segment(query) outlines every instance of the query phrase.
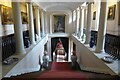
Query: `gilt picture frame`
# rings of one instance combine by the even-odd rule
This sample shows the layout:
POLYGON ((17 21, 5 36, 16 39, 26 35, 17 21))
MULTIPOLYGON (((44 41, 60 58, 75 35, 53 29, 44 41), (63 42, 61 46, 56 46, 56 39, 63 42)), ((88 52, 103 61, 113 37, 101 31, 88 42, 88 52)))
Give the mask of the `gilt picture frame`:
POLYGON ((22 24, 27 24, 28 22, 27 13, 23 12, 21 12, 22 22, 22 24))
POLYGON ((1 11, 2 23, 3 25, 8 24, 13 24, 13 20, 12 9, 13 8, 9 7, 2 5, 1 7, 1 11))
POLYGON ((96 11, 94 11, 93 14, 93 20, 97 19, 96 18, 96 11))
POLYGON ((115 16, 115 13, 116 5, 112 5, 114 6, 110 6, 108 9, 108 20, 114 20, 115 16))
POLYGON ((65 32, 65 15, 53 15, 54 17, 54 32, 65 32))
POLYGON ((120 0, 118 3, 118 25, 120 25, 120 0))

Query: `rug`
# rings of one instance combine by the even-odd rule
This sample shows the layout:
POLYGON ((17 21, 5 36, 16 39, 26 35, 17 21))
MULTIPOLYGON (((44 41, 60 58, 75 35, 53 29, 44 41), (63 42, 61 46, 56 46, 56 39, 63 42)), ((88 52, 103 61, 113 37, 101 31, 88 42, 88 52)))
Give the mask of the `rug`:
POLYGON ((68 62, 52 62, 51 67, 51 71, 72 71, 71 64, 68 62))
POLYGON ((39 75, 37 80, 54 80, 52 79, 59 80, 59 79, 62 80, 67 80, 65 79, 74 80, 86 80, 86 78, 77 71, 72 70, 71 66, 69 62, 52 62, 51 66, 51 70, 47 71, 44 72, 39 75))

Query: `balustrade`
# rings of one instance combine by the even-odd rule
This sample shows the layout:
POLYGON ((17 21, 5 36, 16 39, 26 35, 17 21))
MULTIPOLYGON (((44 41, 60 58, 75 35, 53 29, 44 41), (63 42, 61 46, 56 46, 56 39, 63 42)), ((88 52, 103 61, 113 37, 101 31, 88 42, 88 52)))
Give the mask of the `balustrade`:
MULTIPOLYGON (((105 41, 105 47, 104 48, 106 53, 111 54, 109 55, 113 56, 114 59, 116 59, 120 60, 120 36, 118 36, 110 34, 106 34, 105 41)), ((95 31, 91 31, 91 37, 94 38, 95 46, 97 43, 97 33, 99 32, 95 31)))
POLYGON ((11 55, 15 53, 15 43, 14 34, 11 35, 2 37, 2 60, 3 60, 11 55))
MULTIPOLYGON (((2 60, 3 60, 14 54, 16 50, 16 46, 15 41, 14 34, 10 34, 12 35, 4 36, 2 38, 2 44, 1 42, 2 48, 2 60)), ((24 31, 26 32, 23 32, 23 36, 25 42, 25 39, 26 35, 28 37, 29 36, 28 31, 24 31)), ((24 41, 24 46, 25 44, 25 43, 24 41)))
POLYGON ((91 39, 92 37, 95 43, 94 43, 96 46, 97 42, 97 33, 98 35, 97 31, 91 31, 91 39))

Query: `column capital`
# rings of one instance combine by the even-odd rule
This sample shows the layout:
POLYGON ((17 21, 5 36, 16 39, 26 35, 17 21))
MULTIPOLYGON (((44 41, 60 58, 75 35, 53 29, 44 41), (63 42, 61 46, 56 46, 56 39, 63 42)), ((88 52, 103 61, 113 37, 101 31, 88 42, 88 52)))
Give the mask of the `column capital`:
POLYGON ((75 10, 72 9, 69 11, 73 12, 75 10))
POLYGON ((38 8, 40 7, 36 5, 33 7, 38 8))
POLYGON ((88 8, 85 6, 81 6, 80 5, 79 10, 86 9, 88 8))
POLYGON ((27 4, 31 4, 32 6, 33 2, 26 2, 27 4))
POLYGON ((43 12, 45 11, 43 9, 39 9, 43 12))
POLYGON ((80 10, 79 7, 75 10, 79 11, 80 10))
POLYGON ((88 7, 84 6, 81 6, 81 9, 86 9, 88 7))
POLYGON ((94 4, 94 2, 86 2, 86 5, 90 4, 94 4))
POLYGON ((79 6, 79 11, 81 8, 81 6, 79 6))
POLYGON ((75 10, 72 12, 75 13, 77 11, 75 10))
POLYGON ((36 9, 40 9, 40 7, 36 5, 33 7, 36 9))
POLYGON ((43 13, 44 13, 47 12, 42 9, 39 10, 43 13))

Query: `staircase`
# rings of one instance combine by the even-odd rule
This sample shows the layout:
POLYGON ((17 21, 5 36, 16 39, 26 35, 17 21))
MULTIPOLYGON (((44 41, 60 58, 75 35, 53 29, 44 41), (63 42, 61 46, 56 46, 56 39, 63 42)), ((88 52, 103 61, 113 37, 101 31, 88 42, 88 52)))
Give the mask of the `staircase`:
MULTIPOLYGON (((59 67, 60 72, 62 72, 62 69, 61 71, 60 66, 57 68, 57 67, 55 65, 51 68, 51 66, 54 64, 50 65, 52 64, 50 62, 49 67, 48 69, 44 71, 39 71, 30 73, 22 74, 24 75, 14 76, 10 77, 10 80, 41 80, 40 77, 40 76, 44 74, 44 75, 45 75, 49 73, 50 73, 50 69, 51 70, 55 72, 55 70, 58 69, 59 67), (56 68, 54 71, 52 68, 56 68), (47 73, 45 74, 43 73, 47 73)), ((92 79, 96 80, 97 77, 97 80, 118 80, 120 77, 116 76, 107 75, 103 74, 95 73, 92 72, 82 71, 80 69, 76 70, 78 69, 72 71, 77 72, 77 76, 78 74, 78 73, 83 76, 87 79, 90 80, 94 80, 92 79)), ((67 69, 67 71, 64 70, 64 73, 68 74, 69 73, 65 73, 69 71, 68 69, 70 69, 70 67, 65 69, 67 69)), ((60 65, 59 63, 60 62, 56 62, 56 63, 60 65)), ((1 79, 4 80, 6 80, 6 78, 1 79)), ((69 61, 69 66, 71 64, 69 61)))

